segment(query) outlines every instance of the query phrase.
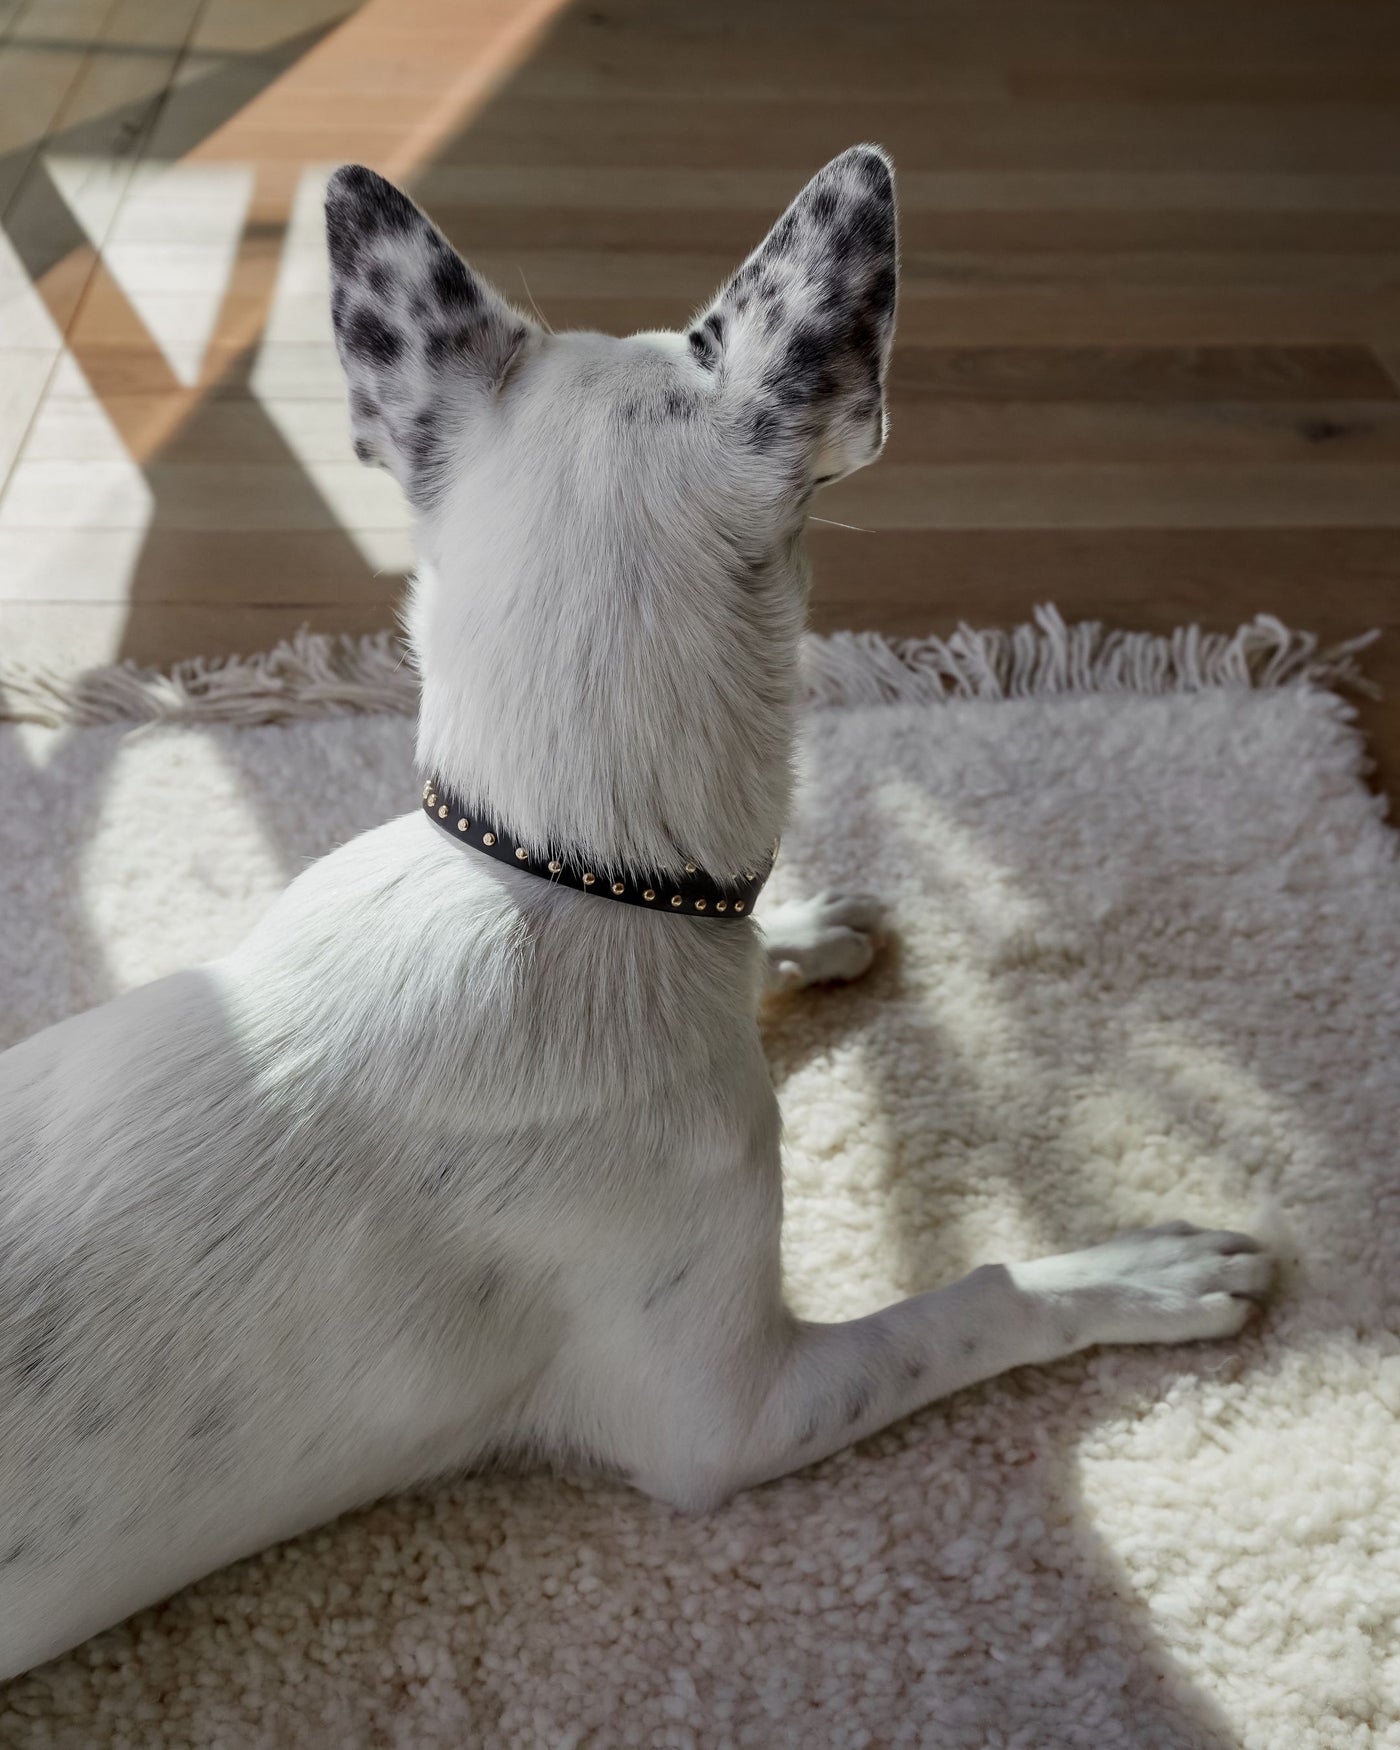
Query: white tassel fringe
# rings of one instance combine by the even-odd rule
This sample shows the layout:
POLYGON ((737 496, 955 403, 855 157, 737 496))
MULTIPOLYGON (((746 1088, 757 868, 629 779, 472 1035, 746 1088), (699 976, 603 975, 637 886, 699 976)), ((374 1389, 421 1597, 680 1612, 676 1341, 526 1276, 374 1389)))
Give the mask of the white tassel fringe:
MULTIPOLYGON (((1230 635, 1184 626, 1167 635, 1109 630, 1094 621, 1067 624, 1053 606, 1040 606, 1031 623, 1006 631, 960 627, 948 637, 895 640, 870 632, 806 637, 802 662, 804 702, 818 707, 1099 693, 1168 694, 1223 687, 1254 689, 1303 686, 1374 692, 1354 659, 1378 635, 1373 632, 1325 649, 1311 633, 1294 630, 1263 614, 1230 635)), ((0 718, 57 726, 134 722, 276 723, 305 718, 381 712, 411 714, 417 706, 418 681, 403 644, 389 631, 357 639, 302 633, 263 655, 183 661, 164 674, 125 663, 70 676, 0 661, 0 718)))

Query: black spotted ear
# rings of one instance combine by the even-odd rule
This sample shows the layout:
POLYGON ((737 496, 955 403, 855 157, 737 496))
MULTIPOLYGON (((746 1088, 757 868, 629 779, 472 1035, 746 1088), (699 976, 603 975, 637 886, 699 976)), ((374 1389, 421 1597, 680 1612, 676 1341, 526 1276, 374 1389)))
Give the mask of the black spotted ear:
POLYGON ((470 269, 426 216, 398 189, 363 166, 343 166, 329 180, 325 209, 331 269, 331 309, 337 348, 348 381, 355 451, 362 461, 388 468, 419 507, 431 502, 441 481, 452 434, 474 392, 494 392, 533 327, 470 269))
POLYGON ((834 159, 806 186, 687 337, 696 363, 717 375, 719 389, 735 408, 741 440, 754 451, 792 464, 800 481, 808 484, 838 477, 872 461, 882 448, 885 426, 884 384, 893 331, 897 278, 896 214, 891 162, 881 148, 863 144, 834 159))

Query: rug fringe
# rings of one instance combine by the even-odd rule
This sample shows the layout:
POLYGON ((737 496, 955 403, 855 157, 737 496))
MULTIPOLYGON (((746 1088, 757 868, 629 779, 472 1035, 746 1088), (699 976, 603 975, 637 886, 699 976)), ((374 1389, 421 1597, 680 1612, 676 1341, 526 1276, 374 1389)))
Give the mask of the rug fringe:
POLYGON ((978 629, 962 624, 948 637, 894 640, 872 633, 843 632, 805 641, 804 678, 808 702, 825 707, 896 702, 933 703, 953 699, 1015 699, 1039 696, 1102 693, 1162 695, 1225 687, 1263 690, 1298 685, 1375 694, 1379 691, 1364 675, 1355 657, 1380 635, 1375 630, 1324 649, 1315 634, 1291 629, 1272 616, 1260 615, 1230 635, 1186 625, 1166 634, 1112 630, 1093 620, 1067 624, 1054 606, 1036 607, 1033 621, 1008 630, 978 629))
MULTIPOLYGON (((948 637, 895 640, 870 632, 806 636, 802 664, 804 701, 816 707, 1097 693, 1168 694, 1223 687, 1266 689, 1297 685, 1375 693, 1355 659, 1379 635, 1374 631, 1324 649, 1315 635, 1290 628, 1264 614, 1229 635, 1185 626, 1167 634, 1115 631, 1093 621, 1066 623, 1054 606, 1039 606, 1030 622, 1005 631, 961 626, 948 637)), ((179 662, 165 673, 124 663, 67 676, 51 670, 0 661, 0 718, 58 727, 124 722, 217 722, 250 724, 365 713, 413 713, 419 687, 407 648, 391 630, 358 638, 303 632, 264 654, 179 662)))
POLYGON ((418 683, 407 648, 390 629, 360 637, 319 635, 303 630, 270 651, 256 655, 182 661, 163 672, 126 662, 68 676, 26 665, 0 663, 0 717, 55 726, 89 726, 122 721, 263 724, 299 719, 371 713, 411 714, 417 707, 418 683))

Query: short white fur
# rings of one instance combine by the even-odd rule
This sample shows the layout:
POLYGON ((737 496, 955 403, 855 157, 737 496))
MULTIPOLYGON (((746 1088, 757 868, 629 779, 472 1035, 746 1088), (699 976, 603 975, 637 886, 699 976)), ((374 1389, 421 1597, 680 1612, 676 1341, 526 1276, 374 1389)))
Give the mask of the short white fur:
MULTIPOLYGON (((798 1322, 782 1301, 780 1121, 755 1022, 761 990, 860 976, 875 952, 880 907, 865 895, 830 894, 741 923, 647 915, 504 868, 450 841, 414 808, 307 869, 236 952, 52 1027, 0 1057, 0 1676, 23 1670, 214 1568, 390 1491, 497 1457, 604 1468, 687 1510, 802 1466, 963 1385, 1100 1342, 1170 1342, 1237 1333, 1268 1286, 1269 1264, 1253 1240, 1174 1223, 1038 1264, 984 1266, 963 1281, 840 1326, 798 1322)), ((421 561, 407 618, 422 679, 421 764, 522 839, 567 843, 600 865, 736 872, 766 852, 788 810, 797 648, 807 596, 801 529, 814 487, 879 453, 896 268, 892 176, 883 153, 860 146, 825 168, 688 334, 545 334, 487 289, 400 194, 364 170, 338 172, 328 202, 337 328, 361 455, 393 470, 414 504, 421 561)))

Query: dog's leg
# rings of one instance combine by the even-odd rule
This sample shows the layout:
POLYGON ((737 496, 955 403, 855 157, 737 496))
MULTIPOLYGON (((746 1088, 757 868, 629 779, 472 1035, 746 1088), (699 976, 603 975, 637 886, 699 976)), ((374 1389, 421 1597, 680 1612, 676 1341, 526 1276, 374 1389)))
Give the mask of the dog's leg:
POLYGON ((769 990, 790 991, 823 982, 849 982, 865 974, 875 954, 883 911, 880 901, 870 894, 829 890, 804 899, 775 904, 760 911, 757 919, 763 934, 767 957, 769 990))
POLYGON ((1020 1365, 1049 1362, 1096 1344, 1170 1343, 1238 1334, 1268 1290, 1272 1265, 1255 1241, 1244 1234, 1202 1231, 1185 1222, 1123 1234, 1094 1248, 1013 1266, 984 1266, 949 1288, 919 1295, 849 1324, 819 1325, 790 1320, 764 1351, 752 1415, 715 1416, 716 1398, 703 1387, 675 1406, 665 1457, 653 1475, 645 1464, 633 1473, 639 1487, 682 1506, 714 1506, 739 1490, 810 1464, 939 1398, 1020 1365), (691 1406, 709 1403, 704 1425, 687 1413, 691 1406))

